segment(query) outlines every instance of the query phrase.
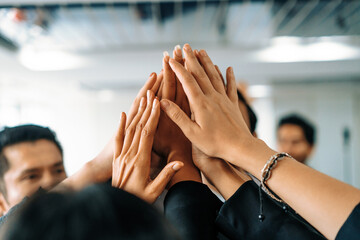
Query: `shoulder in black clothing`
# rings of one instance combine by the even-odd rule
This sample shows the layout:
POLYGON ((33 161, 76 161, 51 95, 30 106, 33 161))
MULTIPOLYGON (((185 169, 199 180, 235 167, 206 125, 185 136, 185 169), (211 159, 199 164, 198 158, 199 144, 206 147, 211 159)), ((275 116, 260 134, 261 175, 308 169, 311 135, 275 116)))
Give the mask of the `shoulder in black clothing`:
POLYGON ((359 240, 360 238, 360 202, 354 209, 339 231, 336 237, 336 240, 359 240))

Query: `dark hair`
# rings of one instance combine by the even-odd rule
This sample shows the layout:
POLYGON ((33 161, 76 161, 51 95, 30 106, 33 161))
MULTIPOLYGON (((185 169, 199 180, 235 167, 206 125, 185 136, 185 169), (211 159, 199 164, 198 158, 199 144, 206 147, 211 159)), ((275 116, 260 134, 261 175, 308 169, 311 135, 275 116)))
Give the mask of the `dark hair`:
POLYGON ((13 127, 5 127, 0 133, 0 192, 6 195, 6 190, 3 179, 4 175, 8 170, 10 166, 8 160, 2 151, 5 147, 20 143, 27 142, 33 142, 38 140, 43 139, 53 142, 57 147, 63 156, 63 150, 59 142, 56 137, 56 134, 51 130, 49 128, 36 125, 32 125, 21 125, 13 127))
POLYGON ((254 133, 256 129, 257 119, 255 112, 253 110, 247 102, 246 100, 239 90, 237 90, 238 100, 244 103, 247 109, 248 115, 249 115, 250 127, 250 132, 253 133, 254 133))
POLYGON ((120 239, 149 240, 179 239, 173 228, 168 224, 163 216, 152 206, 133 195, 122 190, 110 187, 109 185, 102 184, 90 186, 79 192, 67 193, 58 193, 52 192, 32 197, 30 200, 15 213, 3 227, 0 234, 1 239, 12 240, 23 240, 27 239, 48 240, 46 239, 59 240, 67 239, 70 240, 111 240, 120 239))
POLYGON ((295 114, 291 114, 280 119, 277 130, 278 129, 283 125, 288 124, 296 125, 300 127, 303 131, 306 141, 311 145, 313 145, 315 143, 316 135, 316 131, 314 126, 308 121, 304 118, 299 115, 295 114))

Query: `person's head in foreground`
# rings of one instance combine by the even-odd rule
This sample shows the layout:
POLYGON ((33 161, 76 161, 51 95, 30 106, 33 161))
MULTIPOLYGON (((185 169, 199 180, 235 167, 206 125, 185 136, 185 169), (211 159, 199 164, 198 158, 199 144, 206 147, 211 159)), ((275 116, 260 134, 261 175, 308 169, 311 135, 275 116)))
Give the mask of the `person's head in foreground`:
POLYGON ((162 215, 157 210, 147 203, 133 195, 122 190, 103 185, 94 185, 78 192, 58 193, 52 192, 45 194, 37 194, 25 204, 1 230, 0 234, 0 238, 6 240, 23 240, 27 239, 46 240, 100 240, 130 239, 135 240, 156 240, 179 239, 171 226, 167 223, 162 215))
POLYGON ((305 163, 308 158, 311 154, 313 150, 315 142, 315 129, 313 125, 309 122, 303 118, 298 115, 293 114, 288 116, 283 117, 279 122, 277 130, 277 138, 278 150, 281 152, 286 152, 288 153, 297 160, 302 163, 305 163))
POLYGON ((66 178, 63 162, 63 153, 62 148, 56 137, 55 133, 48 128, 35 125, 22 125, 14 127, 5 127, 0 133, 0 213, 4 214, 13 206, 20 202, 26 196, 30 196, 40 188, 47 189, 51 188, 66 178))

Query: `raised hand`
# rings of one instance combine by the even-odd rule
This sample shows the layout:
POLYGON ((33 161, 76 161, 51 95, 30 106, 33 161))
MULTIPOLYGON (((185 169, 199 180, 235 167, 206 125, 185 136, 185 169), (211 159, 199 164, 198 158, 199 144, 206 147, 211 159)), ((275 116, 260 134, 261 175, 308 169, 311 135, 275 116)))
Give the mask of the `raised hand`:
POLYGON ((175 173, 183 166, 182 162, 177 161, 167 164, 157 177, 153 180, 150 179, 150 171, 151 153, 154 137, 160 114, 159 102, 155 97, 153 91, 147 91, 147 102, 143 96, 140 101, 138 110, 132 121, 128 121, 129 125, 126 129, 126 115, 122 113, 119 129, 115 139, 116 143, 115 148, 113 164, 113 169, 112 186, 123 189, 137 196, 152 204, 162 192, 175 173))
POLYGON ((188 44, 184 46, 185 59, 187 71, 183 66, 173 59, 169 61, 171 67, 180 81, 188 98, 191 110, 193 114, 193 121, 174 103, 168 100, 161 100, 161 107, 166 113, 180 128, 188 139, 198 148, 207 155, 224 159, 230 161, 239 156, 231 156, 234 148, 244 147, 244 151, 246 151, 246 146, 253 138, 245 123, 238 107, 238 103, 235 80, 232 68, 227 68, 227 89, 225 89, 221 77, 204 50, 200 51, 203 68, 188 44))
POLYGON ((128 127, 135 116, 137 114, 141 99, 146 96, 148 90, 150 90, 154 93, 158 92, 162 79, 162 74, 161 72, 158 76, 155 72, 151 73, 147 81, 144 85, 139 91, 135 99, 134 100, 132 105, 129 111, 127 120, 126 127, 128 127))
MULTIPOLYGON (((180 160, 184 163, 184 167, 173 177, 168 187, 170 187, 178 182, 188 180, 201 182, 199 171, 197 170, 192 161, 191 154, 191 143, 184 135, 177 125, 172 122, 165 113, 161 113, 158 128, 156 132, 153 149, 156 153, 164 158, 169 163, 173 161, 180 160)), ((174 73, 170 67, 169 62, 169 56, 165 55, 163 61, 163 82, 160 88, 160 96, 164 99, 168 99, 174 102, 189 114, 189 108, 187 100, 180 83, 175 77, 174 73)), ((180 56, 177 47, 174 51, 180 62, 182 61, 182 56, 180 56)))

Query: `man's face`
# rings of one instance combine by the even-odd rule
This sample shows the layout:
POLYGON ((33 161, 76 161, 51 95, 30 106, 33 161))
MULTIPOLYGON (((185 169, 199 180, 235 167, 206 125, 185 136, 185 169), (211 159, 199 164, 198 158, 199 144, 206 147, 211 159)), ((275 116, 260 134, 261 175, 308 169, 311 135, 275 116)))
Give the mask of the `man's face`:
MULTIPOLYGON (((39 188, 48 189, 54 186, 66 178, 66 175, 64 169, 62 156, 58 148, 53 142, 46 140, 38 140, 34 142, 26 142, 12 145, 4 148, 3 152, 9 163, 9 170, 4 175, 4 181, 7 192, 6 197, 8 208, 10 208, 20 202, 25 196, 29 196, 36 192, 39 188)), ((6 212, 8 209, 3 210, 6 212)))
POLYGON ((277 133, 278 143, 278 150, 281 152, 286 152, 288 153, 297 160, 302 163, 304 163, 311 153, 313 148, 313 146, 307 142, 302 128, 296 125, 292 124, 284 124, 279 128, 277 133))

